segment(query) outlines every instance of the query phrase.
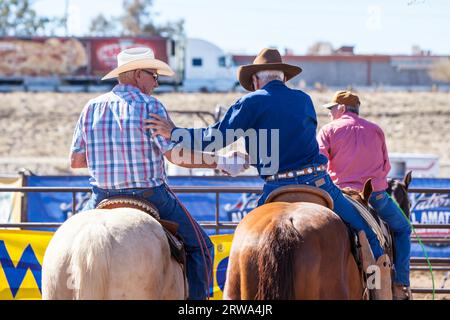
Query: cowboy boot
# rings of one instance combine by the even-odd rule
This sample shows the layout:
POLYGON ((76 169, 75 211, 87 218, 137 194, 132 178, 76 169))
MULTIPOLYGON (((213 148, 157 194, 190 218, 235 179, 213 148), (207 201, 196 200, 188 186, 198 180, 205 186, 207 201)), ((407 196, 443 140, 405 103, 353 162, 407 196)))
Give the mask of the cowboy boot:
POLYGON ((392 265, 389 257, 386 253, 378 258, 376 263, 376 267, 378 267, 379 273, 379 288, 375 288, 371 290, 373 295, 373 300, 392 300, 392 286, 391 279, 392 265))
POLYGON ((393 300, 412 300, 412 295, 410 287, 405 285, 401 284, 394 283, 392 287, 393 295, 393 300))

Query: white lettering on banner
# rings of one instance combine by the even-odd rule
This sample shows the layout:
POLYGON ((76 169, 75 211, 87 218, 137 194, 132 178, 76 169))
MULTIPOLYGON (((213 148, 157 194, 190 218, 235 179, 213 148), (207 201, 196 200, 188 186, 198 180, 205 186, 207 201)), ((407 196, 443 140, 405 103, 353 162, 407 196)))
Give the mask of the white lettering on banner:
MULTIPOLYGON (((450 224, 450 211, 423 211, 419 212, 412 212, 410 217, 411 223, 416 224, 421 224, 425 225, 430 224, 450 224)), ((446 229, 431 229, 433 228, 427 229, 422 228, 417 230, 417 234, 418 233, 422 235, 428 234, 426 235, 437 235, 435 236, 444 235, 450 235, 450 230, 446 229)))
POLYGON ((413 223, 428 224, 450 224, 450 212, 448 211, 423 211, 421 212, 420 213, 420 221, 417 220, 417 213, 412 213, 411 216, 411 222, 413 223))
POLYGON ((420 194, 420 195, 413 199, 413 201, 414 205, 412 206, 413 210, 421 210, 432 209, 437 208, 450 207, 450 199, 449 199, 447 194, 433 194, 429 195, 425 194, 420 194))

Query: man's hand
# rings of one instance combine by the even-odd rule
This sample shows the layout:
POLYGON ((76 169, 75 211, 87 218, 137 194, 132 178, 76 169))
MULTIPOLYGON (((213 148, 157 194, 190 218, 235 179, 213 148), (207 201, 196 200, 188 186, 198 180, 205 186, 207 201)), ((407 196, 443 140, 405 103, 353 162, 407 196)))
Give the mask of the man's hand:
POLYGON ((150 129, 151 131, 152 137, 156 138, 157 134, 167 139, 170 139, 172 130, 176 127, 170 118, 166 119, 161 118, 159 115, 152 113, 148 115, 153 119, 146 119, 143 121, 149 125, 144 125, 144 129, 150 129))
POLYGON ((244 171, 249 168, 249 155, 245 154, 238 151, 233 151, 228 153, 224 156, 218 155, 217 168, 230 176, 235 177, 240 173, 244 171))

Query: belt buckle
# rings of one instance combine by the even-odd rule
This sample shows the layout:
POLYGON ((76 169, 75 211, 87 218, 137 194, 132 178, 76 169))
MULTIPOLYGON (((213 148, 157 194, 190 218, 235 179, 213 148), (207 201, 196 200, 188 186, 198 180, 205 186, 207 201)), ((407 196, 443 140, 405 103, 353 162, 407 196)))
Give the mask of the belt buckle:
POLYGON ((287 178, 288 174, 287 176, 287 173, 281 173, 277 175, 278 179, 282 179, 287 178))

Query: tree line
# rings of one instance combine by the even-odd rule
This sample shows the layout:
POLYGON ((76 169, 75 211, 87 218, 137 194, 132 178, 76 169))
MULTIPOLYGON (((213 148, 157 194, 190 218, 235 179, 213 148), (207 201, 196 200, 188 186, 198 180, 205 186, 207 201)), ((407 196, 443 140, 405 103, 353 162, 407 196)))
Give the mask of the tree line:
MULTIPOLYGON (((123 0, 123 14, 119 16, 107 16, 103 14, 99 14, 90 21, 88 35, 91 36, 156 36, 179 37, 184 36, 184 20, 175 21, 171 21, 161 24, 155 23, 155 17, 157 14, 153 9, 153 0, 123 0)), ((54 17, 41 16, 37 14, 33 7, 35 0, 0 0, 0 36, 16 36, 20 37, 35 36, 56 36, 58 32, 67 25, 67 16, 63 15, 54 17)))

